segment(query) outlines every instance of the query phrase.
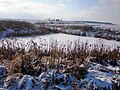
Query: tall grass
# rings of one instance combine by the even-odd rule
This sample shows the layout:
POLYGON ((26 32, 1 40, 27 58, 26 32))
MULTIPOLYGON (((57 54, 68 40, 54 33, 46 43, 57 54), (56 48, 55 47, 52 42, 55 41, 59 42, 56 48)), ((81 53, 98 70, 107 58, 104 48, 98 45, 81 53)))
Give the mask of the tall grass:
POLYGON ((112 65, 117 65, 117 60, 120 60, 120 47, 118 47, 114 49, 105 49, 103 45, 100 47, 97 45, 88 45, 88 43, 82 43, 81 45, 80 41, 72 42, 68 42, 68 44, 66 45, 62 44, 58 44, 58 42, 57 41, 53 41, 51 44, 47 45, 45 45, 41 43, 41 45, 39 45, 35 42, 31 40, 28 44, 29 45, 24 45, 22 48, 22 42, 17 42, 16 39, 14 40, 16 41, 11 40, 13 41, 5 40, 2 44, 2 46, 0 46, 0 60, 3 64, 5 59, 11 63, 8 66, 8 71, 10 74, 13 73, 19 73, 33 75, 40 75, 40 73, 44 71, 48 71, 49 69, 53 69, 57 72, 71 73, 72 74, 79 79, 82 78, 84 78, 86 73, 87 73, 87 69, 86 66, 89 61, 105 64, 103 63, 105 62, 112 65), (28 46, 30 47, 27 51, 26 48, 28 46), (16 45, 15 41, 18 44, 16 45), (81 65, 83 66, 85 67, 81 67, 81 65), (91 48, 93 49, 90 49, 91 48))

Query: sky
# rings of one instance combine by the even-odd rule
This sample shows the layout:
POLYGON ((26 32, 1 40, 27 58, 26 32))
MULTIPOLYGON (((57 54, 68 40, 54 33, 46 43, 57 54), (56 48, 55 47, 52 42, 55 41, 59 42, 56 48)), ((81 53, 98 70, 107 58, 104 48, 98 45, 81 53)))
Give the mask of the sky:
POLYGON ((85 20, 90 21, 94 21, 111 22, 116 24, 120 24, 120 0, 0 0, 0 18, 4 18, 19 19, 28 19, 39 20, 43 20, 47 18, 57 18, 65 20, 79 20, 83 21, 85 20))

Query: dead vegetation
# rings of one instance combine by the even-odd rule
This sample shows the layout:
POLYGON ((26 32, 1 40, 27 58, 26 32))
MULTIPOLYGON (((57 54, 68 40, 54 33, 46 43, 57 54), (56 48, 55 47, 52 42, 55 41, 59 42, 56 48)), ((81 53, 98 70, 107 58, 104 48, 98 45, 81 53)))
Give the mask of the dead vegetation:
POLYGON ((33 24, 29 22, 24 21, 20 21, 6 20, 7 21, 3 20, 0 20, 0 34, 1 36, 0 37, 9 37, 18 36, 16 37, 21 36, 33 36, 38 35, 47 34, 51 33, 51 31, 48 27, 47 29, 43 23, 38 24, 40 25, 33 24))
POLYGON ((53 32, 62 33, 71 34, 72 35, 85 36, 89 36, 97 38, 101 38, 109 40, 113 40, 120 41, 120 36, 119 38, 120 32, 115 30, 111 28, 104 28, 98 27, 94 27, 94 25, 71 25, 67 24, 69 25, 63 24, 57 24, 59 25, 54 24, 50 25, 52 24, 49 25, 47 26, 51 28, 53 32))
POLYGON ((13 21, 11 20, 7 21, 1 20, 0 23, 0 30, 3 30, 4 31, 9 28, 17 30, 22 29, 28 28, 29 29, 34 29, 34 25, 28 22, 22 21, 13 21))
POLYGON ((49 69, 53 69, 57 71, 55 72, 61 72, 68 73, 74 75, 77 79, 84 78, 87 72, 87 70, 86 66, 89 60, 90 60, 93 62, 95 62, 103 64, 107 63, 115 66, 116 64, 117 66, 117 60, 120 60, 120 49, 119 47, 115 49, 111 50, 112 49, 105 49, 103 45, 102 45, 100 49, 97 45, 90 46, 86 43, 81 45, 79 41, 74 42, 76 43, 69 42, 67 46, 63 45, 58 45, 58 42, 56 41, 52 42, 48 47, 44 49, 44 45, 42 46, 38 46, 35 42, 31 41, 32 43, 33 44, 29 45, 33 47, 28 50, 26 52, 25 47, 20 48, 20 47, 13 46, 14 44, 13 45, 12 41, 10 46, 8 41, 5 45, 4 42, 0 48, 0 60, 2 64, 4 61, 5 60, 9 61, 10 63, 8 66, 8 73, 11 74, 16 73, 20 73, 30 75, 40 75, 40 73, 46 71, 46 73, 49 69), (93 48, 90 50, 91 46, 93 48))

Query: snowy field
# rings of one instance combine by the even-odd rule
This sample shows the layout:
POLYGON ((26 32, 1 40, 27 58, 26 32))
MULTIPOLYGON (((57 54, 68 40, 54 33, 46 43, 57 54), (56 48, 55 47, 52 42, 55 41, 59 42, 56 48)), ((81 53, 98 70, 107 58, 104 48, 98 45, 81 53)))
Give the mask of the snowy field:
POLYGON ((97 24, 93 23, 76 23, 72 22, 74 23, 64 24, 49 24, 47 25, 54 26, 52 25, 61 26, 59 25, 66 26, 83 26, 88 25, 92 26, 96 28, 107 29, 111 29, 116 31, 120 31, 120 25, 114 24, 103 24, 95 23, 97 24))
POLYGON ((90 37, 78 36, 73 35, 61 34, 47 34, 49 35, 44 35, 32 37, 16 37, 15 39, 13 38, 0 39, 0 46, 1 46, 3 41, 5 44, 7 40, 8 41, 16 43, 16 46, 19 41, 22 45, 22 47, 26 46, 26 45, 31 43, 31 41, 35 41, 33 42, 37 43, 38 46, 42 44, 44 44, 46 46, 53 42, 55 42, 57 39, 57 42, 61 45, 66 45, 71 42, 74 44, 77 40, 78 41, 82 44, 88 43, 86 44, 91 45, 96 45, 100 46, 104 45, 105 48, 110 48, 112 49, 117 47, 118 45, 120 48, 120 42, 115 41, 113 40, 109 40, 97 38, 90 37))
MULTIPOLYGON (((47 72, 42 72, 39 76, 39 77, 27 75, 23 75, 22 78, 20 78, 16 76, 14 76, 18 74, 8 75, 6 78, 6 67, 4 66, 0 66, 0 77, 3 78, 0 82, 0 90, 46 90, 46 83, 48 83, 47 90, 53 90, 53 85, 56 89, 54 90, 74 90, 74 87, 76 88, 75 90, 92 90, 93 88, 96 89, 102 90, 106 89, 108 90, 112 90, 113 86, 113 81, 114 83, 118 83, 120 82, 120 78, 119 74, 116 74, 116 69, 120 67, 118 66, 113 66, 108 64, 107 66, 102 65, 97 63, 92 62, 88 62, 90 63, 87 65, 88 72, 85 79, 75 80, 75 78, 73 75, 69 74, 60 73, 56 72, 55 74, 54 69, 47 72), (59 84, 55 84, 55 85, 52 84, 53 77, 59 82, 60 82, 59 84), (74 83, 76 86, 71 85, 74 83), (5 75, 5 79, 4 77, 5 75), (61 81, 62 80, 64 81, 61 81)), ((113 49, 117 47, 118 45, 120 48, 120 42, 119 42, 112 40, 107 40, 98 38, 79 36, 63 34, 59 33, 61 34, 51 34, 39 36, 31 37, 20 37, 12 38, 0 39, 0 46, 3 44, 4 44, 8 41, 12 42, 11 43, 10 45, 12 45, 15 43, 16 47, 17 45, 20 46, 16 43, 21 43, 21 47, 27 47, 25 46, 31 44, 32 41, 36 42, 37 45, 43 45, 46 47, 48 47, 50 43, 56 41, 57 39, 58 44, 62 46, 62 45, 66 45, 70 42, 74 42, 73 43, 79 40, 81 44, 85 44, 87 41, 88 45, 94 45, 94 44, 99 46, 104 45, 105 48, 109 49, 109 47, 113 49), (3 43, 1 42, 5 42, 3 43)), ((28 47, 26 49, 30 48, 32 47, 28 47)), ((120 61, 117 62, 120 63, 120 61)))

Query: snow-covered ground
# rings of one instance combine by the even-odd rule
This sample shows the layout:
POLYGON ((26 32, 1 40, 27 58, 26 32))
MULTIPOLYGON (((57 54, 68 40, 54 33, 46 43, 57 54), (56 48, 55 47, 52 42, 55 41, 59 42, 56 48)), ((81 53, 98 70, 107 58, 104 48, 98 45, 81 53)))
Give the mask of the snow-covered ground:
POLYGON ((114 67, 110 65, 106 66, 99 64, 98 63, 90 62, 87 67, 88 69, 88 73, 87 73, 85 78, 83 79, 77 80, 73 75, 64 73, 56 72, 53 70, 48 70, 47 72, 43 72, 38 76, 23 75, 19 73, 11 75, 6 76, 6 67, 2 66, 0 66, 0 76, 1 80, 0 81, 0 90, 91 90, 95 89, 100 90, 113 90, 114 87, 114 90, 118 90, 120 89, 119 87, 115 89, 115 88, 113 84, 118 83, 115 85, 120 85, 120 75, 118 74, 116 74, 116 68, 118 67, 114 67), (55 84, 53 81, 53 80, 57 80, 55 84))
POLYGON ((110 29, 118 31, 120 31, 120 25, 114 24, 106 24, 92 23, 70 23, 66 24, 68 23, 64 24, 60 23, 62 24, 47 24, 51 26, 52 26, 56 25, 54 26, 62 26, 60 25, 65 26, 82 26, 89 25, 95 27, 99 27, 103 29, 110 29))
POLYGON ((56 32, 60 32, 74 35, 83 36, 90 37, 88 36, 92 37, 101 38, 109 40, 113 40, 120 41, 120 25, 111 24, 107 24, 91 23, 76 23, 78 24, 73 23, 71 24, 46 24, 46 27, 49 28, 55 32, 56 30, 56 32), (85 27, 89 28, 86 30, 85 27))
POLYGON ((49 46, 50 43, 56 41, 57 39, 57 41, 60 45, 64 45, 62 44, 66 45, 71 42, 74 44, 74 42, 79 41, 80 41, 81 45, 82 44, 88 43, 88 45, 97 45, 101 47, 103 44, 105 48, 110 48, 112 49, 117 47, 118 45, 120 48, 120 42, 119 42, 112 40, 108 40, 97 38, 90 37, 78 36, 73 35, 61 34, 47 34, 49 35, 44 35, 32 37, 16 37, 15 39, 13 38, 0 39, 0 47, 2 44, 2 42, 6 43, 6 41, 10 41, 11 42, 16 43, 16 47, 18 42, 19 44, 19 41, 22 45, 22 47, 23 47, 31 43, 31 41, 33 41, 38 45, 42 45, 40 44, 47 46, 45 47, 49 46))
MULTIPOLYGON (((52 89, 59 90, 74 90, 72 89, 79 90, 91 90, 95 89, 104 90, 102 89, 112 90, 113 86, 114 85, 112 84, 117 82, 117 85, 120 84, 120 75, 116 73, 116 68, 119 68, 120 66, 120 65, 116 66, 109 65, 105 66, 94 62, 89 62, 88 66, 87 64, 88 73, 86 74, 86 78, 78 80, 76 80, 76 79, 73 75, 69 74, 54 72, 54 68, 53 70, 48 70, 47 72, 43 72, 38 76, 40 77, 35 76, 25 75, 18 74, 17 76, 16 74, 10 75, 6 75, 6 67, 4 66, 0 66, 0 90, 40 90, 54 90, 52 89), (58 82, 57 84, 53 84, 52 80, 57 80, 58 82), (22 76, 22 78, 19 77, 22 76)), ((50 43, 57 40, 60 45, 67 45, 69 41, 74 43, 74 42, 79 40, 81 44, 82 43, 88 43, 88 45, 98 44, 100 47, 103 43, 104 47, 109 48, 107 47, 116 48, 118 45, 120 48, 120 42, 119 42, 112 40, 107 40, 98 38, 88 37, 79 36, 63 34, 49 34, 47 35, 38 36, 32 37, 20 37, 12 38, 0 39, 0 47, 3 43, 2 42, 10 41, 11 42, 15 43, 16 47, 17 45, 17 43, 21 42, 21 47, 23 47, 31 43, 31 41, 33 41, 37 43, 37 45, 46 45, 45 47, 49 46, 50 43)), ((118 63, 120 63, 119 61, 118 63)), ((117 89, 119 90, 119 88, 117 89)))
POLYGON ((9 29, 9 28, 4 31, 1 31, 0 34, 0 38, 7 37, 11 37, 12 35, 15 36, 13 35, 17 36, 18 35, 19 37, 20 34, 23 35, 21 34, 25 35, 25 34, 29 35, 29 33, 39 33, 39 31, 38 30, 28 29, 23 29, 19 30, 9 29))

